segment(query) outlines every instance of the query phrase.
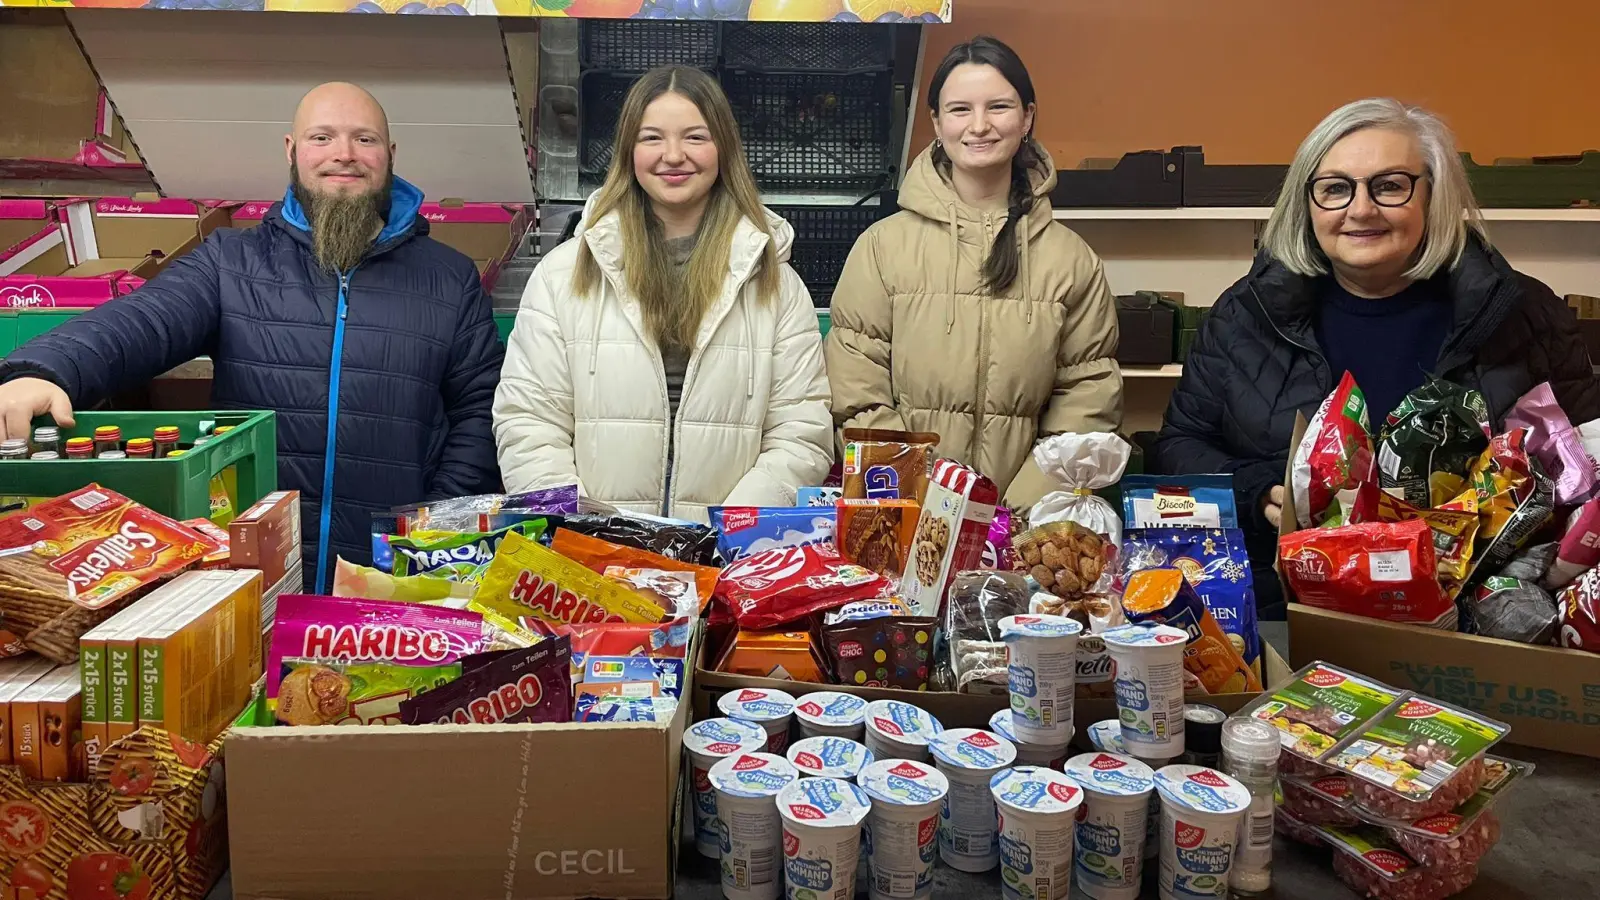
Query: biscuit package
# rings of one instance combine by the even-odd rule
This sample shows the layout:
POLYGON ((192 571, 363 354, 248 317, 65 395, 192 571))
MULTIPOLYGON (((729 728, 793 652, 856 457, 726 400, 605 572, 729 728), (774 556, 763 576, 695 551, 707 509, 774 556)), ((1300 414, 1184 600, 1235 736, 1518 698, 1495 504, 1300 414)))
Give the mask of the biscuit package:
POLYGON ((667 617, 666 611, 653 600, 612 581, 574 561, 512 532, 504 540, 481 580, 474 601, 512 620, 528 615, 554 623, 607 622, 656 623, 667 617))
POLYGON ((1106 501, 1092 493, 1116 484, 1122 477, 1131 453, 1131 446, 1118 435, 1107 433, 1065 433, 1048 437, 1034 447, 1033 456, 1035 463, 1056 488, 1033 506, 1028 515, 1029 525, 1036 527, 1054 522, 1071 521, 1108 538, 1114 546, 1120 544, 1123 524, 1115 509, 1106 501))
POLYGON ((1181 629, 1189 636, 1184 651, 1184 667, 1208 694, 1226 694, 1261 691, 1261 682, 1253 668, 1245 662, 1243 637, 1225 633, 1180 569, 1175 567, 1145 569, 1130 575, 1122 603, 1133 623, 1163 624, 1181 629))
POLYGON ((1008 652, 998 625, 1003 618, 1029 613, 1030 600, 1027 581, 1020 573, 982 570, 961 571, 954 578, 945 612, 944 629, 954 683, 950 689, 965 692, 1005 693, 1008 688, 1008 652))
POLYGON ((907 499, 923 501, 940 436, 932 433, 916 433, 871 429, 845 429, 842 434, 844 455, 842 489, 844 499, 907 499))
POLYGON ((1131 474, 1123 477, 1119 485, 1121 491, 1124 526, 1129 529, 1163 527, 1239 528, 1236 504, 1231 475, 1153 475, 1131 474))
POLYGON ((920 512, 920 505, 914 500, 904 499, 840 500, 836 507, 837 523, 836 546, 843 559, 888 577, 898 579, 905 571, 920 512))
POLYGON ((1294 451, 1292 461, 1292 495, 1300 528, 1345 524, 1358 485, 1374 479, 1374 462, 1368 415, 1363 395, 1350 373, 1346 372, 1335 390, 1324 401, 1309 423, 1301 443, 1294 451))
POLYGON ((836 513, 833 509, 800 507, 712 507, 709 512, 712 523, 719 529, 718 548, 723 559, 730 563, 754 554, 774 549, 834 542, 836 533, 836 513))
POLYGON ((615 566, 610 566, 602 573, 604 577, 650 599, 672 615, 679 617, 693 617, 698 615, 701 607, 701 599, 698 592, 695 576, 689 572, 615 566))
POLYGON ((996 514, 999 492, 994 482, 972 469, 950 460, 940 460, 935 464, 913 539, 908 568, 901 582, 901 594, 918 615, 936 617, 942 614, 946 594, 957 572, 976 568, 981 562, 990 527, 996 514))

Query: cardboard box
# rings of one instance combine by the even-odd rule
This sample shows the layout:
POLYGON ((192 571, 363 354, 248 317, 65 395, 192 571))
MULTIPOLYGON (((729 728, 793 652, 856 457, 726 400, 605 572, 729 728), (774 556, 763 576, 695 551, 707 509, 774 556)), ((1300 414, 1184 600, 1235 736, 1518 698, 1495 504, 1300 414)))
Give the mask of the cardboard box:
MULTIPOLYGON (((128 293, 159 273, 174 259, 194 249, 212 230, 227 223, 227 213, 192 201, 141 197, 70 201, 53 207, 60 240, 36 252, 19 254, 0 264, 0 293, 8 306, 19 308, 80 307, 94 306, 128 293)), ((48 240, 42 237, 33 244, 39 246, 48 240)))
POLYGON ((217 737, 249 700, 252 686, 262 672, 258 634, 261 574, 254 570, 192 572, 179 577, 180 586, 196 598, 158 627, 142 630, 139 639, 139 726, 157 726, 188 740, 204 744, 217 737))
MULTIPOLYGON (((448 199, 437 203, 424 203, 418 213, 430 223, 429 237, 461 252, 473 260, 480 274, 485 294, 493 291, 501 268, 514 256, 529 230, 530 222, 525 206, 513 204, 466 202, 448 199)), ((246 201, 232 206, 231 220, 233 227, 248 228, 258 225, 275 201, 246 201)))
POLYGON ((900 595, 921 616, 942 616, 945 598, 957 572, 976 567, 981 561, 990 526, 1000 499, 997 487, 991 480, 971 469, 947 459, 940 459, 934 465, 923 502, 900 595))
POLYGON ((55 664, 49 660, 33 655, 0 660, 0 764, 10 765, 13 761, 12 744, 15 730, 12 718, 12 703, 23 691, 54 670, 55 664))
POLYGON ((264 589, 260 606, 260 629, 263 636, 269 634, 274 619, 277 599, 282 594, 300 593, 303 585, 302 548, 302 526, 299 491, 274 491, 263 497, 229 524, 230 544, 230 568, 255 569, 262 572, 264 589))
POLYGON ((303 727, 254 726, 262 712, 243 718, 227 735, 232 881, 235 900, 284 900, 335 897, 347 900, 502 900, 506 898, 666 898, 672 896, 681 822, 681 739, 691 711, 686 698, 669 724, 624 723, 303 727), (361 865, 351 866, 349 853, 328 853, 329 847, 349 847, 358 842, 361 865))
MULTIPOLYGON (((79 732, 81 744, 81 698, 76 665, 68 665, 55 668, 19 692, 12 701, 10 710, 13 763, 27 779, 43 781, 66 781, 75 768, 71 765, 74 731, 79 732)), ((81 775, 83 768, 80 764, 75 770, 81 775)))
POLYGON ((107 748, 138 730, 139 684, 139 637, 152 629, 158 628, 174 615, 180 614, 196 598, 180 577, 161 586, 132 607, 140 610, 117 633, 105 635, 106 680, 106 729, 103 747, 107 748))
POLYGON ((101 753, 109 744, 109 699, 108 641, 120 638, 125 629, 137 626, 154 607, 166 603, 160 592, 154 592, 130 605, 80 637, 78 669, 83 693, 82 726, 87 768, 93 770, 101 753))

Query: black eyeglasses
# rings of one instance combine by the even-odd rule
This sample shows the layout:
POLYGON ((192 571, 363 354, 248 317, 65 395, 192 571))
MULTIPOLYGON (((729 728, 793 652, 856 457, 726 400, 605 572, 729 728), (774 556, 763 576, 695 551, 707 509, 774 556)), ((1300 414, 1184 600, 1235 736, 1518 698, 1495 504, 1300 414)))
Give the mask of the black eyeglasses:
POLYGON ((1362 178, 1334 175, 1313 178, 1308 181, 1309 196, 1320 209, 1332 211, 1345 209, 1354 201, 1358 183, 1365 182, 1368 194, 1373 203, 1379 206, 1391 208, 1404 206, 1413 198, 1417 183, 1425 176, 1399 171, 1376 174, 1362 178))

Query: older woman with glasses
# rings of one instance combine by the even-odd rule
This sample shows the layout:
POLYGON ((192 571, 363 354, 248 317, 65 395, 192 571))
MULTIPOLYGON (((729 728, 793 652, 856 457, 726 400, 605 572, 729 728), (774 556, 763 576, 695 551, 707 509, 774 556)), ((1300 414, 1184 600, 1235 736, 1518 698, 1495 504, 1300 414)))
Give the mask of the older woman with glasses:
POLYGON ((1283 495, 1282 478, 1296 412, 1311 414, 1347 370, 1364 392, 1373 426, 1431 374, 1481 391, 1496 425, 1522 393, 1547 380, 1574 423, 1600 418, 1600 387, 1570 311, 1548 286, 1517 271, 1491 246, 1451 135, 1439 117, 1385 98, 1347 104, 1324 119, 1300 145, 1264 231, 1252 270, 1219 298, 1190 351, 1159 437, 1154 465, 1164 474, 1232 472, 1240 511, 1256 565, 1258 593, 1276 593, 1270 571, 1283 495))

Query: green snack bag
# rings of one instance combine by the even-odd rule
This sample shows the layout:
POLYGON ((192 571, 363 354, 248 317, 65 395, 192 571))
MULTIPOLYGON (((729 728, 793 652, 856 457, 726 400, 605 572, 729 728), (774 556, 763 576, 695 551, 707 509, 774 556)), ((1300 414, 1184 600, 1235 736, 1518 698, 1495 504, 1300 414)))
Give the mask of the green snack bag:
POLYGON ((401 724, 399 709, 401 702, 460 678, 462 669, 459 663, 436 666, 410 666, 381 662, 347 663, 299 658, 283 660, 283 674, 275 704, 277 721, 287 725, 401 724))
POLYGON ((514 532, 530 540, 538 540, 547 527, 547 519, 537 518, 488 532, 460 532, 421 530, 402 536, 391 536, 388 541, 394 552, 393 574, 401 577, 423 575, 461 582, 475 583, 495 554, 507 534, 514 532))
POLYGON ((1435 378, 1409 394, 1384 421, 1378 443, 1377 462, 1380 486, 1386 490, 1399 490, 1404 501, 1422 510, 1444 505, 1462 492, 1473 464, 1488 445, 1491 434, 1487 406, 1481 393, 1435 378))

